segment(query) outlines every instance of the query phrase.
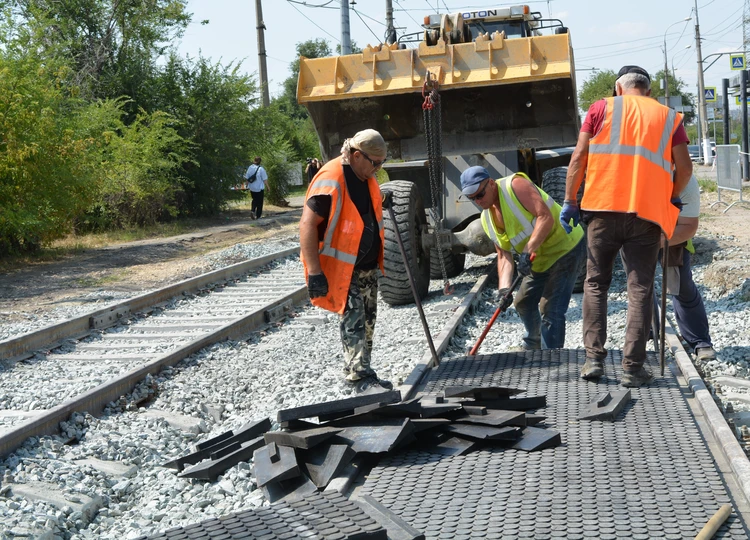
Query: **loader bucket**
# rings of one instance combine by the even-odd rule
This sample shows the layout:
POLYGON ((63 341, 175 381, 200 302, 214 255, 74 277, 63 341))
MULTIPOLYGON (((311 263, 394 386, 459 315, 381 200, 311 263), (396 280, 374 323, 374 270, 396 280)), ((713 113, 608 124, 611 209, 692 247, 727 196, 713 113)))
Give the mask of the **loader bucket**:
POLYGON ((443 154, 448 155, 530 148, 540 149, 572 145, 576 142, 579 126, 572 52, 568 34, 506 39, 497 32, 493 37, 479 36, 474 42, 446 45, 442 38, 434 47, 421 43, 419 49, 398 49, 394 46, 367 47, 361 54, 313 59, 301 58, 297 94, 298 101, 307 107, 320 140, 322 153, 326 159, 337 156, 344 139, 363 129, 374 128, 383 135, 389 147, 389 157, 393 159, 416 160, 426 158, 423 116, 423 86, 427 77, 438 81, 442 111, 443 154))

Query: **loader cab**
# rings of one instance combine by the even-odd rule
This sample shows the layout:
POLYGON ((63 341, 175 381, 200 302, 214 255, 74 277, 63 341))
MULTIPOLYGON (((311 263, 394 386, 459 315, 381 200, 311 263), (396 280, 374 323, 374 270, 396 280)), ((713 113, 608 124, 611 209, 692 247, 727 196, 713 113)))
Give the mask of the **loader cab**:
POLYGON ((527 4, 515 6, 491 8, 472 11, 466 11, 450 15, 444 14, 433 14, 424 17, 424 41, 429 45, 435 45, 440 36, 447 36, 446 41, 450 43, 472 42, 481 34, 492 36, 495 32, 504 33, 505 39, 526 38, 542 35, 544 29, 555 28, 555 33, 563 33, 564 26, 559 19, 543 19, 540 12, 532 12, 527 4))

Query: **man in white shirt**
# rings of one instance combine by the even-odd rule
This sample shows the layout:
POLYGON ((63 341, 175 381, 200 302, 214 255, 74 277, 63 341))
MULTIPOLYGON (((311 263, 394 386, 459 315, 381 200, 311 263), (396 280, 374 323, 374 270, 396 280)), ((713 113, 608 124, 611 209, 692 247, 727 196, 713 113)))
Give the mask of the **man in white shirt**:
POLYGON ((265 170, 261 165, 261 157, 255 157, 253 163, 249 166, 247 171, 244 176, 248 183, 248 189, 251 193, 252 202, 251 205, 251 219, 259 219, 262 213, 264 194, 264 189, 268 187, 268 176, 265 170))
POLYGON ((697 231, 700 211, 700 190, 696 176, 692 175, 687 185, 679 195, 683 204, 670 245, 675 246, 684 243, 682 250, 682 266, 675 267, 668 279, 668 294, 672 295, 674 313, 682 336, 694 352, 697 360, 704 361, 716 358, 709 333, 709 327, 706 313, 702 298, 693 280, 690 262, 691 254, 695 252, 691 240, 697 231))

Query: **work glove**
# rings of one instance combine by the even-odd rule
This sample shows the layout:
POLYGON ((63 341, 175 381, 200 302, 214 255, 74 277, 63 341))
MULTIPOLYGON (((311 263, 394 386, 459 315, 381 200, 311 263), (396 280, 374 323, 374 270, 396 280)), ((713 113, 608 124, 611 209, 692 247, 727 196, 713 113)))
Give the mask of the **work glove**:
POLYGON ((318 274, 308 275, 308 292, 311 299, 319 297, 325 297, 328 293, 328 282, 326 276, 322 273, 318 274))
POLYGON ((505 312, 513 302, 513 298, 512 291, 508 288, 502 288, 498 289, 496 298, 500 308, 501 312, 505 312))
POLYGON ((681 211, 684 206, 684 204, 679 196, 675 197, 672 197, 670 201, 672 205, 673 205, 681 211))
POLYGON ((386 209, 390 208, 392 205, 392 192, 388 191, 382 192, 382 194, 383 199, 382 202, 382 206, 385 210, 386 209))
POLYGON ((580 213, 578 205, 569 202, 565 202, 560 213, 560 221, 567 234, 572 232, 573 228, 579 224, 580 218, 580 213), (571 220, 573 221, 573 226, 569 225, 571 220))
POLYGON ((517 270, 520 275, 526 276, 530 275, 531 271, 532 262, 530 253, 524 252, 520 254, 519 259, 517 266, 517 270))

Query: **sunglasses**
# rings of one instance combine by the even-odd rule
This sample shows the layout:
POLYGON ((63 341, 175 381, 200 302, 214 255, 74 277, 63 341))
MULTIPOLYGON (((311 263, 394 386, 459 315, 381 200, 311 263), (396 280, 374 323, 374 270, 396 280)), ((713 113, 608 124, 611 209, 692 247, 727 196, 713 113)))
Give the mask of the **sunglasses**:
POLYGON ((373 167, 378 168, 382 167, 383 165, 387 160, 387 158, 384 158, 384 159, 380 161, 376 161, 370 158, 368 154, 367 154, 361 150, 355 148, 354 150, 359 152, 371 163, 373 167))
POLYGON ((484 197, 486 193, 488 185, 488 182, 483 189, 472 196, 467 195, 467 197, 470 201, 474 201, 480 199, 484 197))

